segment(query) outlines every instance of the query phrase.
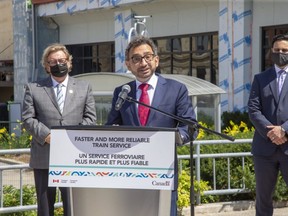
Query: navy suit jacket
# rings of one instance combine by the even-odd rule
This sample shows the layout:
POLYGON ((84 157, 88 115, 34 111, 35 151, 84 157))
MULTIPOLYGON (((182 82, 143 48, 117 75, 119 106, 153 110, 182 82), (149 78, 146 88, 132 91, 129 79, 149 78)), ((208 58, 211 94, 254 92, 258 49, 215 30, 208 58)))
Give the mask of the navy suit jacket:
MULTIPOLYGON (((269 156, 274 153, 274 152, 278 146, 272 143, 270 139, 266 136, 269 130, 266 126, 273 125, 281 125, 287 132, 288 130, 288 77, 287 75, 282 89, 280 97, 278 91, 278 86, 276 74, 274 67, 272 67, 259 74, 255 75, 252 85, 249 99, 248 104, 248 110, 250 119, 253 124, 255 128, 255 132, 252 144, 252 154, 257 155, 269 156)), ((288 150, 288 142, 279 147, 285 152, 288 150)))
MULTIPOLYGON (((186 86, 183 84, 174 80, 168 79, 163 78, 162 76, 158 75, 159 76, 153 99, 151 106, 168 113, 173 114, 184 119, 189 120, 196 122, 196 116, 193 110, 186 86)), ((118 97, 118 95, 122 88, 122 86, 115 88, 112 103, 112 108, 109 114, 108 119, 106 124, 109 125, 116 124, 121 125, 140 126, 137 108, 135 103, 126 101, 120 110, 116 111, 114 107, 118 97)), ((154 110, 150 109, 150 113, 147 122, 146 126, 155 127, 178 128, 179 131, 185 143, 190 140, 190 135, 188 130, 188 126, 160 113, 154 110)), ((131 82, 127 83, 131 88, 131 92, 127 95, 135 99, 136 99, 136 80, 131 82)), ((193 140, 198 135, 194 132, 193 140)))

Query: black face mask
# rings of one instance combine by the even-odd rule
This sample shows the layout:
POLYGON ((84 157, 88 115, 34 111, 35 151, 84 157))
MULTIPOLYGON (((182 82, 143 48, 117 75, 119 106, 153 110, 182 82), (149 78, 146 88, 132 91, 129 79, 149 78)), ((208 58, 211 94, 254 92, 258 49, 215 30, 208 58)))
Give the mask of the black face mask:
POLYGON ((286 54, 282 53, 273 53, 272 51, 271 57, 272 61, 277 65, 281 67, 287 65, 288 63, 288 54, 284 53, 286 54))
POLYGON ((65 64, 58 64, 54 66, 50 66, 50 71, 53 76, 58 77, 64 77, 68 72, 68 68, 67 63, 63 63, 65 64))

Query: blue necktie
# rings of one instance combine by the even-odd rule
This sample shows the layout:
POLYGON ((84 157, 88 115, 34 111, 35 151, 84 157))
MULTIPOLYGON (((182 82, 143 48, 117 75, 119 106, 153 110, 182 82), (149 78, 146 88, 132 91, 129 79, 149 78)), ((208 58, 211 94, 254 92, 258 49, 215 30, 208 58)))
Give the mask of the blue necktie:
POLYGON ((62 84, 58 84, 57 87, 57 102, 61 113, 63 112, 64 102, 63 92, 62 87, 63 85, 62 84))

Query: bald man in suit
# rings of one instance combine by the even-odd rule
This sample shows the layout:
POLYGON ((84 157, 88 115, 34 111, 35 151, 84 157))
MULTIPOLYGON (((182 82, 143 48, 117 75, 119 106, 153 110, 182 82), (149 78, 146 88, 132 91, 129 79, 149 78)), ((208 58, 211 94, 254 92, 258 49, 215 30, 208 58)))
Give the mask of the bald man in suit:
MULTIPOLYGON (((37 216, 50 216, 54 215, 54 206, 56 195, 56 187, 48 187, 48 177, 50 142, 50 130, 52 126, 79 125, 92 125, 96 124, 96 116, 95 103, 90 85, 84 81, 78 80, 67 75, 71 71, 72 65, 72 57, 64 45, 60 44, 52 44, 45 49, 42 58, 42 64, 46 71, 50 75, 46 79, 32 83, 27 84, 23 104, 23 110, 22 114, 23 124, 26 130, 30 132, 32 136, 30 166, 33 169, 37 196, 37 203, 38 207, 37 212, 37 216), (60 84, 61 96, 60 103, 57 102, 57 88, 60 84)), ((71 215, 69 192, 68 188, 60 188, 63 203, 64 215, 69 216, 71 215)))

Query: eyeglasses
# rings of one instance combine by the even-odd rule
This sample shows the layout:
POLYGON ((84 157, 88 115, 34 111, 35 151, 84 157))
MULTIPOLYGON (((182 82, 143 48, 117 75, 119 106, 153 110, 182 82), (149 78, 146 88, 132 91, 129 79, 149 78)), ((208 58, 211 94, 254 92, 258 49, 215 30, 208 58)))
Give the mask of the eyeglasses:
POLYGON ((287 49, 273 48, 273 50, 272 48, 273 52, 279 53, 280 52, 284 53, 288 53, 288 49, 287 49))
POLYGON ((50 59, 52 60, 48 61, 48 63, 50 66, 54 66, 58 64, 59 63, 60 64, 64 64, 68 61, 67 60, 66 58, 63 58, 59 59, 50 59))
POLYGON ((155 54, 147 54, 143 56, 137 55, 135 55, 131 57, 133 63, 136 64, 140 62, 142 62, 143 58, 146 62, 151 62, 155 56, 155 54))

